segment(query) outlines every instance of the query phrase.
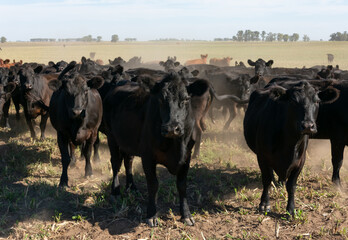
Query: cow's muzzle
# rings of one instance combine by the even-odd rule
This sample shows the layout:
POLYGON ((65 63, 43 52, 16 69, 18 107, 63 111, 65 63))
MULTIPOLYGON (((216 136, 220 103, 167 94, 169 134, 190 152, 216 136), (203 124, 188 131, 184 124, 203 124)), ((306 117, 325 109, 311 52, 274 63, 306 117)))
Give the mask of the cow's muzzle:
POLYGON ((304 134, 316 134, 317 132, 317 128, 315 123, 311 121, 303 121, 301 124, 301 133, 304 134))
POLYGON ((183 133, 182 128, 179 124, 172 124, 170 125, 162 125, 161 130, 161 135, 164 137, 169 138, 173 138, 182 136, 183 133))
POLYGON ((75 119, 77 118, 81 118, 81 119, 85 118, 86 113, 85 110, 86 109, 72 109, 71 112, 71 118, 75 119))

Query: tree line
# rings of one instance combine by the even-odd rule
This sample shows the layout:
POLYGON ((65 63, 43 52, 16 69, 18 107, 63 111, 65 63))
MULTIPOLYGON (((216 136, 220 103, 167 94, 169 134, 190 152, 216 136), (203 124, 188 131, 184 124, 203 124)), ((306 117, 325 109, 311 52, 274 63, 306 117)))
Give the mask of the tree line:
POLYGON ((330 37, 329 41, 348 41, 348 35, 347 31, 342 32, 344 33, 339 32, 333 33, 330 35, 330 37))
MULTIPOLYGON (((292 35, 288 34, 267 32, 265 31, 260 32, 258 31, 244 30, 246 31, 240 30, 239 30, 236 35, 231 38, 215 38, 214 41, 237 41, 241 42, 258 41, 262 41, 273 42, 271 41, 295 42, 299 40, 300 36, 298 33, 293 33, 292 35)), ((303 35, 303 41, 310 41, 310 39, 307 35, 303 35)))
MULTIPOLYGON (((243 42, 256 41, 260 41, 273 42, 271 41, 295 42, 299 40, 301 36, 297 33, 289 34, 267 32, 265 31, 260 32, 258 31, 244 30, 239 30, 236 35, 231 38, 214 38, 214 41, 236 41, 243 42)), ((74 38, 58 39, 58 41, 71 41, 94 42, 99 42, 103 39, 100 35, 95 38, 93 38, 91 34, 80 38, 74 38)), ((341 32, 331 33, 329 41, 348 41, 348 32, 344 31, 342 34, 341 32)), ((151 41, 189 41, 187 40, 173 38, 163 38, 156 40, 151 41)), ((30 41, 56 41, 56 39, 48 38, 35 38, 30 41)), ((119 37, 116 33, 111 36, 111 42, 119 42, 119 37)), ((311 41, 308 35, 304 34, 301 39, 306 42, 311 41)), ((7 42, 7 38, 3 36, 0 38, 0 42, 3 43, 7 42)), ((124 41, 137 41, 137 38, 125 38, 124 41)))

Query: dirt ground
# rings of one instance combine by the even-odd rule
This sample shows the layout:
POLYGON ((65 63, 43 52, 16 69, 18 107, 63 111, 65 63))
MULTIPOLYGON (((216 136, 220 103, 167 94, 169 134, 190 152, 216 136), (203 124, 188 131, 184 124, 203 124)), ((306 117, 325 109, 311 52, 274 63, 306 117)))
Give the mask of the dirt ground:
MULTIPOLYGON (((179 204, 174 175, 170 175, 165 168, 158 166, 160 186, 158 197, 158 207, 159 227, 149 228, 145 223, 147 196, 146 184, 139 158, 135 160, 134 174, 138 192, 132 192, 122 188, 122 199, 114 204, 110 202, 110 189, 111 169, 106 139, 102 135, 102 163, 93 165, 94 175, 88 179, 84 178, 84 161, 78 160, 76 168, 69 167, 69 188, 63 189, 57 187, 61 171, 60 155, 57 146, 54 129, 48 125, 48 139, 44 141, 34 141, 30 138, 24 119, 17 123, 11 115, 12 130, 1 129, 0 134, 0 238, 19 239, 199 239, 348 239, 348 190, 347 185, 348 179, 347 162, 341 169, 342 188, 338 189, 331 184, 332 167, 329 142, 325 140, 311 140, 307 155, 307 161, 298 182, 295 202, 297 210, 293 218, 289 219, 286 214, 287 193, 284 187, 271 187, 271 213, 266 214, 257 212, 262 190, 261 178, 255 155, 248 149, 242 134, 242 114, 235 119, 228 131, 222 131, 223 119, 214 124, 207 120, 208 128, 203 137, 201 157, 192 160, 187 189, 190 209, 196 222, 194 227, 187 226, 180 221, 179 204)), ((121 174, 121 184, 125 184, 124 173, 121 174)))

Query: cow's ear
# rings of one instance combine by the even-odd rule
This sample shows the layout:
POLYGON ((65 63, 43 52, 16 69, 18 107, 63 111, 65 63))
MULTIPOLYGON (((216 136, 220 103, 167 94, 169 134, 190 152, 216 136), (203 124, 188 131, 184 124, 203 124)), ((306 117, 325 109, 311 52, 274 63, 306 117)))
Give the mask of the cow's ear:
POLYGON ((160 61, 159 64, 160 66, 164 66, 164 61, 160 61))
POLYGON ((52 80, 48 83, 48 87, 52 90, 55 91, 59 89, 62 85, 62 81, 57 79, 53 80, 52 80))
POLYGON ((88 87, 96 89, 101 88, 99 87, 103 86, 104 82, 104 79, 102 77, 98 76, 97 76, 87 81, 87 83, 88 87))
POLYGON ((56 65, 55 64, 53 61, 49 61, 48 64, 48 66, 52 67, 56 65))
POLYGON ((210 87, 208 82, 203 80, 198 80, 190 84, 186 87, 187 89, 188 94, 191 96, 200 96, 204 94, 205 92, 209 91, 209 89, 210 87))
POLYGON ((81 61, 82 63, 86 63, 87 60, 86 57, 83 56, 81 59, 81 61))
POLYGON ((273 65, 273 60, 269 60, 266 64, 267 67, 269 67, 273 65))
POLYGON ((338 99, 340 95, 340 91, 338 89, 331 87, 329 87, 324 90, 319 92, 318 95, 321 100, 320 104, 328 104, 332 103, 338 99))
POLYGON ((40 65, 38 66, 34 69, 34 71, 37 75, 38 74, 42 72, 43 68, 43 67, 44 66, 40 65))
POLYGON ((248 59, 248 61, 247 61, 250 66, 255 66, 255 62, 251 61, 253 60, 248 59))
POLYGON ((180 62, 175 62, 174 65, 176 67, 178 67, 180 64, 180 62))
POLYGON ((274 86, 270 88, 270 98, 274 100, 287 100, 288 98, 287 89, 284 88, 280 86, 274 86))

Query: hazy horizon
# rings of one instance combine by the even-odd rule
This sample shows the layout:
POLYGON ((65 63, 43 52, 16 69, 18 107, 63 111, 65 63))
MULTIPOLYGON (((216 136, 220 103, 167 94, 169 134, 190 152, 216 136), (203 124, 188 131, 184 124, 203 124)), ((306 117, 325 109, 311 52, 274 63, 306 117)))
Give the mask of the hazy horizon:
POLYGON ((56 0, 49 1, 41 0, 27 0, 8 1, 0 0, 0 7, 5 24, 2 24, 0 35, 6 37, 8 41, 28 41, 32 38, 78 38, 89 35, 94 37, 101 36, 103 41, 110 41, 113 34, 117 34, 120 40, 127 38, 135 38, 139 41, 145 41, 166 38, 205 40, 212 40, 216 38, 231 38, 240 30, 264 31, 268 32, 289 34, 298 33, 301 41, 304 34, 308 35, 311 40, 328 40, 331 34, 348 30, 344 20, 348 11, 348 1, 340 0, 295 0, 291 1, 279 0, 268 0, 264 1, 254 0, 241 1, 229 0, 175 0, 160 1, 156 0, 56 0))

